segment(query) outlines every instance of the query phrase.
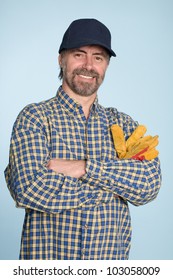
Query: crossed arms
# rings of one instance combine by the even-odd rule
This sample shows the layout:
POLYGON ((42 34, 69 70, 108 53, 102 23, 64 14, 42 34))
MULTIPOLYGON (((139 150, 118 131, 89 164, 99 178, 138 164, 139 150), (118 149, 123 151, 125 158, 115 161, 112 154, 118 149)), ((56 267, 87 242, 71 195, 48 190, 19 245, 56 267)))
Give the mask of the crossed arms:
POLYGON ((157 196, 160 186, 161 178, 159 161, 158 158, 150 161, 142 161, 126 159, 120 160, 116 158, 105 162, 99 161, 93 158, 85 160, 77 160, 55 159, 50 158, 50 155, 45 134, 40 126, 33 122, 31 117, 26 119, 26 117, 23 113, 18 119, 14 127, 11 140, 10 155, 10 162, 5 172, 7 184, 13 198, 16 202, 17 207, 27 208, 50 213, 58 213, 68 209, 81 207, 90 201, 94 204, 102 192, 110 192, 135 205, 142 205, 152 200, 157 196))

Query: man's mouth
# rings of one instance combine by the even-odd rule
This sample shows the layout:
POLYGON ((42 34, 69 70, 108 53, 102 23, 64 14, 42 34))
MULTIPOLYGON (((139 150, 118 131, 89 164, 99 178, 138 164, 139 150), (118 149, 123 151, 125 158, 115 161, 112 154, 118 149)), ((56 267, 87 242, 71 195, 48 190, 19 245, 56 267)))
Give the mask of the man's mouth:
POLYGON ((99 75, 96 71, 92 70, 89 71, 85 69, 75 69, 73 73, 74 77, 76 75, 82 79, 85 79, 89 81, 93 81, 91 80, 96 79, 100 76, 99 75))
POLYGON ((87 76, 79 74, 80 77, 86 79, 93 79, 95 77, 89 76, 87 76))

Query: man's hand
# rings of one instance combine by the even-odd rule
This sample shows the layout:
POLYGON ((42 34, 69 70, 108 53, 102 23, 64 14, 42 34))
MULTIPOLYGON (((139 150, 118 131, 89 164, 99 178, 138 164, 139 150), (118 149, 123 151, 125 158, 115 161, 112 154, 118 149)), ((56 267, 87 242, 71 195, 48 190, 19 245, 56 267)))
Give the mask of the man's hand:
POLYGON ((86 161, 84 160, 73 160, 55 159, 51 159, 48 163, 47 168, 52 170, 56 172, 56 173, 60 173, 64 175, 65 176, 69 176, 77 178, 79 178, 86 174, 86 161))

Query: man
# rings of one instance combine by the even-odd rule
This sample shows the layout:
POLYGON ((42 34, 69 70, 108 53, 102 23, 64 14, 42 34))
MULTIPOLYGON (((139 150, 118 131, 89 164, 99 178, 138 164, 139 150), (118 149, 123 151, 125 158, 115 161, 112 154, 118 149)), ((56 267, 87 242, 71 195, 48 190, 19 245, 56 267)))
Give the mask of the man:
POLYGON ((105 25, 94 19, 80 19, 73 22, 65 33, 59 50, 60 78, 62 78, 62 85, 58 90, 56 97, 40 103, 26 106, 19 115, 14 125, 11 141, 10 156, 9 164, 5 172, 7 183, 12 196, 16 203, 17 207, 23 207, 26 211, 21 243, 20 259, 69 259, 73 260, 82 259, 88 260, 119 259, 128 259, 131 237, 131 228, 128 202, 137 205, 142 205, 152 200, 156 197, 160 187, 160 172, 159 161, 157 157, 149 160, 135 158, 119 159, 119 149, 112 137, 111 128, 116 125, 120 128, 126 141, 139 125, 133 120, 128 115, 119 112, 113 108, 105 108, 98 104, 97 91, 103 81, 111 56, 116 56, 111 47, 111 34, 105 25))

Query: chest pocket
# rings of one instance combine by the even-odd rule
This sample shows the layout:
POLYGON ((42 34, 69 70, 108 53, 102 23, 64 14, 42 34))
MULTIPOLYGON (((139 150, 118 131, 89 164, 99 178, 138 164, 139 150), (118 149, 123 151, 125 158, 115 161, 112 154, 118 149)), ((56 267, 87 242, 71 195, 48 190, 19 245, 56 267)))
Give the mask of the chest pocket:
POLYGON ((86 158, 85 143, 85 139, 84 132, 82 135, 80 131, 81 130, 79 125, 79 128, 78 125, 73 120, 69 119, 66 120, 62 122, 58 121, 53 122, 50 126, 49 124, 49 139, 50 137, 49 143, 50 157, 52 158, 56 158, 76 160, 84 159, 86 158))
POLYGON ((104 161, 111 160, 116 158, 116 152, 113 144, 112 137, 110 129, 109 121, 105 114, 99 114, 101 115, 96 117, 92 116, 86 121, 82 121, 80 118, 76 119, 65 116, 63 118, 58 116, 55 120, 49 120, 48 130, 49 138, 49 149, 51 158, 58 158, 76 160, 91 158, 96 159, 100 161, 104 161))

